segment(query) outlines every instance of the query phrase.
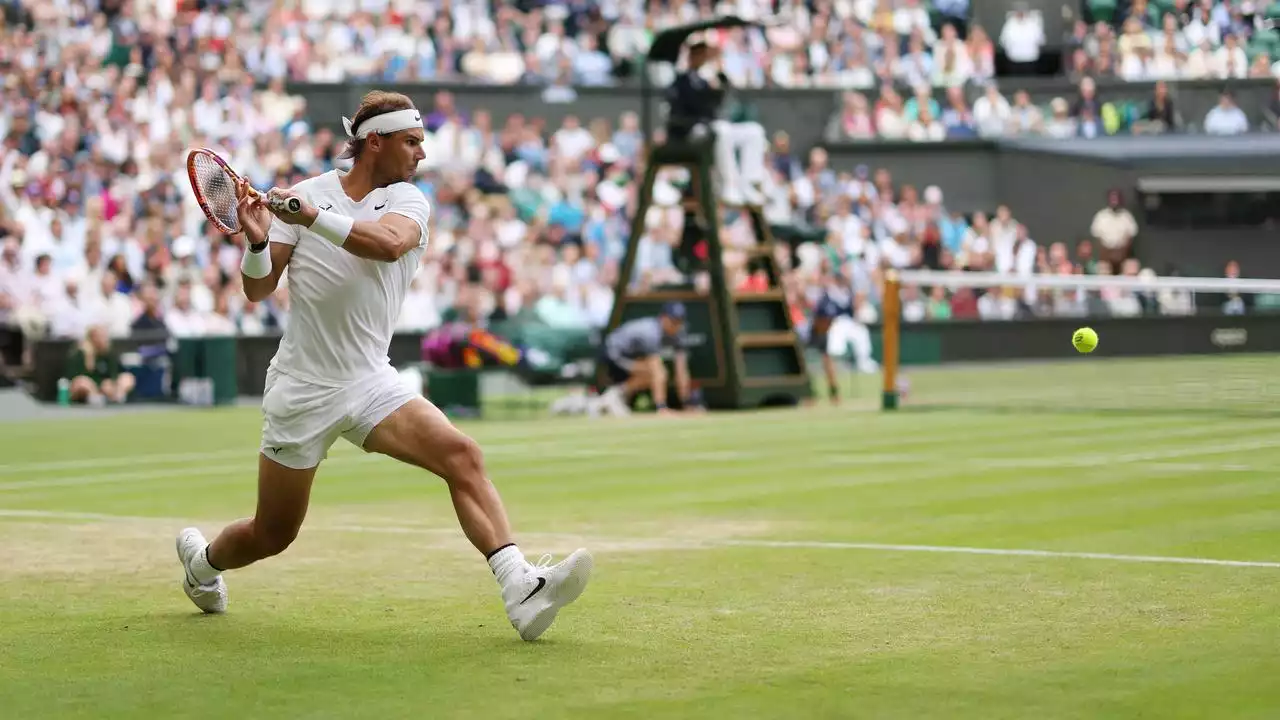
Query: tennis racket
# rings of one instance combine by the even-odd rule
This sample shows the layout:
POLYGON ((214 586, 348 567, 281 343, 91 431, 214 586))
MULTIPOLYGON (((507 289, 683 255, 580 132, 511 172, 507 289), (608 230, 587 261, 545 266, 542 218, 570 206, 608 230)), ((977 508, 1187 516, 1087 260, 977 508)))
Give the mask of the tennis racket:
MULTIPOLYGON (((202 148, 190 151, 187 160, 188 177, 196 200, 209 221, 222 232, 232 236, 242 231, 237 211, 236 185, 242 179, 224 160, 211 150, 202 148)), ((270 196, 269 203, 273 210, 295 213, 301 209, 301 200, 295 197, 282 198, 270 196)), ((249 189, 255 196, 262 196, 255 190, 249 189)))

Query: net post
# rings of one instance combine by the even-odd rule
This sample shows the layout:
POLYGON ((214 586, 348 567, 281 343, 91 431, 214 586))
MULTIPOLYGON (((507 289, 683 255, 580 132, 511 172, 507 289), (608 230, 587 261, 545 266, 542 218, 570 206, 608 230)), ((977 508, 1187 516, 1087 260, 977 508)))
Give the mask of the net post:
POLYGON ((885 274, 882 333, 882 376, 883 380, 882 397, 882 410, 893 410, 898 408, 899 401, 897 377, 900 358, 900 282, 897 272, 890 270, 885 274))

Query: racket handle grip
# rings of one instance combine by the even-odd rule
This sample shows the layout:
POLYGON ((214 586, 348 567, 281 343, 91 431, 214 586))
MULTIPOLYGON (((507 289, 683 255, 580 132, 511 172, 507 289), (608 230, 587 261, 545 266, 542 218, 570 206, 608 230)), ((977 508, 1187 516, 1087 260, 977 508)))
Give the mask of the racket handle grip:
POLYGON ((270 205, 277 210, 284 210, 290 213, 296 213, 300 211, 301 207, 301 200, 295 197, 282 198, 274 196, 270 198, 270 205))

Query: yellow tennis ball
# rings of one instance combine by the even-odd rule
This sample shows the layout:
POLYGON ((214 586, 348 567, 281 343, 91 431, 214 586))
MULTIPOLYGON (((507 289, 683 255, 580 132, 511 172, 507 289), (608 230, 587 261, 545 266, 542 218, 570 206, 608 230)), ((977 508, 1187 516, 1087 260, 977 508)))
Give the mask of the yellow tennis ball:
POLYGON ((1098 335, 1093 329, 1086 327, 1075 331, 1072 337, 1072 343, 1076 350, 1082 353, 1090 353, 1095 349, 1098 343, 1098 335))

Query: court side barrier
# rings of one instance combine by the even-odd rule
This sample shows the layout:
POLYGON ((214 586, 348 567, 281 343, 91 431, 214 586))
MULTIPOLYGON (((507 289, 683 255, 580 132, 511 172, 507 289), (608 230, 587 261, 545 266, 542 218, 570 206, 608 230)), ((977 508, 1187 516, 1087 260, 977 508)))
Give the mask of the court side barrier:
MULTIPOLYGON (((1232 316, 1202 314, 1190 317, 1068 318, 1013 320, 958 320, 902 324, 902 364, 906 365, 1072 358, 1086 362, 1109 356, 1145 356, 1280 352, 1280 314, 1255 313, 1250 315, 1232 316), (1102 342, 1092 355, 1080 356, 1069 342, 1075 329, 1085 324, 1097 330, 1102 342)), ((240 396, 261 397, 267 366, 279 343, 279 335, 170 340, 152 335, 139 335, 113 341, 115 349, 125 355, 165 342, 170 346, 171 379, 185 376, 214 378, 216 402, 240 396)), ((35 369, 30 379, 36 399, 52 402, 57 398, 57 383, 73 344, 71 340, 40 340, 34 347, 35 369)), ((396 333, 388 350, 391 363, 399 369, 420 364, 423 333, 396 333)), ((574 337, 567 362, 578 361, 588 353, 598 338, 574 337)), ((879 362, 882 351, 880 326, 872 325, 873 356, 879 362)))

